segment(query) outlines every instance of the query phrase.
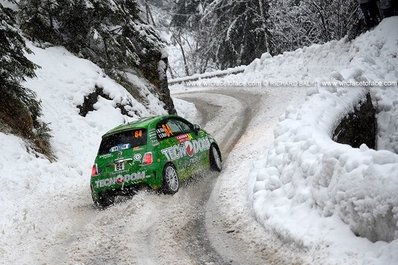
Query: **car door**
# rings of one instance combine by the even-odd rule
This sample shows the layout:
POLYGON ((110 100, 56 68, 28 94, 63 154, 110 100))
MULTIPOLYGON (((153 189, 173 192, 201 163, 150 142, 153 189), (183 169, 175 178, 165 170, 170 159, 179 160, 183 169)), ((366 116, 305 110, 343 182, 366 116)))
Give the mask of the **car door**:
POLYGON ((203 160, 204 155, 208 153, 204 150, 202 143, 202 134, 194 131, 194 126, 186 120, 179 118, 173 120, 174 124, 180 128, 180 134, 176 138, 184 150, 185 157, 184 161, 185 169, 187 176, 191 176, 197 172, 202 168, 203 160))
POLYGON ((159 149, 162 157, 162 160, 172 162, 176 168, 179 174, 180 179, 185 176, 185 171, 187 164, 183 150, 181 149, 180 142, 176 137, 181 135, 181 131, 180 127, 175 124, 172 120, 168 119, 164 119, 157 124, 156 129, 157 134, 160 145, 159 149))
POLYGON ((194 146, 191 141, 196 138, 192 133, 192 125, 186 122, 181 121, 177 118, 168 118, 158 123, 157 127, 157 131, 158 137, 161 143, 161 149, 160 151, 166 160, 172 162, 176 167, 179 174, 180 179, 185 179, 192 175, 193 171, 192 165, 196 156, 194 146))

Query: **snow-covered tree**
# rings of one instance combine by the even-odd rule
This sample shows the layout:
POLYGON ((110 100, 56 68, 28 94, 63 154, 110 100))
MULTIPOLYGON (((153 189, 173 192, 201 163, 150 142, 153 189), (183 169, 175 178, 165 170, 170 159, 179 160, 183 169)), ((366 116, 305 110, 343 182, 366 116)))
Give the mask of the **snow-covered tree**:
POLYGON ((275 43, 277 43, 275 52, 279 53, 292 50, 315 43, 323 43, 335 39, 340 39, 349 33, 353 38, 360 33, 360 14, 357 1, 327 0, 270 0, 270 13, 271 19, 274 23, 273 32, 273 36, 275 43))
POLYGON ((345 1, 339 0, 241 0, 237 1, 229 0, 177 0, 173 12, 173 18, 171 24, 174 28, 174 41, 181 47, 186 67, 186 74, 193 74, 192 69, 200 69, 204 71, 210 65, 216 64, 216 68, 220 69, 243 64, 248 64, 265 52, 276 54, 292 50, 315 43, 323 43, 335 39, 340 39, 347 35, 352 38, 361 33, 361 27, 360 14, 356 0, 345 1), (196 64, 200 64, 199 68, 196 64))
POLYGON ((201 48, 199 44, 199 40, 201 37, 201 21, 203 14, 203 9, 213 0, 177 0, 172 10, 172 18, 170 23, 172 35, 171 37, 171 41, 180 48, 184 65, 186 76, 195 73, 203 73, 207 67, 206 58, 202 57, 201 48))
POLYGON ((206 7, 201 23, 201 36, 200 40, 203 54, 206 58, 210 58, 216 62, 221 69, 235 66, 248 64, 265 52, 272 53, 272 45, 271 32, 272 24, 269 15, 269 0, 242 0, 238 1, 226 0, 216 0, 206 7))
POLYGON ((59 43, 59 38, 57 35, 57 17, 60 11, 61 11, 59 3, 55 0, 20 0, 18 4, 20 8, 19 14, 21 23, 21 27, 24 32, 33 40, 37 40, 54 43, 59 43))
POLYGON ((19 86, 19 82, 24 81, 26 76, 31 77, 35 76, 34 70, 36 66, 24 56, 24 52, 27 50, 26 45, 23 39, 16 28, 14 26, 15 22, 13 19, 13 11, 3 7, 0 3, 0 22, 1 20, 0 29, 0 61, 1 65, 0 72, 1 84, 9 83, 13 83, 19 86))
MULTIPOLYGON (((74 52, 79 53, 93 60, 106 68, 111 68, 116 65, 130 66, 132 65, 136 66, 140 64, 135 44, 141 41, 145 43, 153 32, 139 25, 140 21, 138 15, 140 11, 135 1, 117 0, 110 1, 104 0, 22 0, 20 3, 21 10, 20 15, 21 24, 24 32, 34 40, 38 39, 42 41, 46 41, 59 40, 59 44, 63 44, 74 52), (136 40, 141 31, 142 30, 142 39, 136 40), (47 30, 45 34, 39 34, 43 30, 47 30), (56 37, 49 38, 53 33, 56 37)), ((148 40, 156 48, 160 48, 156 45, 159 39, 155 41, 148 40)))
POLYGON ((22 86, 21 83, 27 77, 35 77, 34 69, 37 67, 25 57, 24 53, 29 51, 17 28, 15 28, 14 14, 12 10, 5 8, 0 3, 0 129, 7 130, 5 128, 30 140, 36 145, 37 150, 46 154, 51 158, 51 153, 48 142, 49 134, 49 130, 45 124, 39 121, 39 117, 41 114, 41 109, 40 102, 37 100, 34 92, 22 86))
POLYGON ((184 28, 188 30, 197 30, 199 27, 200 20, 202 17, 203 12, 203 8, 208 5, 211 1, 201 0, 177 0, 172 11, 173 13, 171 24, 171 26, 179 28, 184 28))

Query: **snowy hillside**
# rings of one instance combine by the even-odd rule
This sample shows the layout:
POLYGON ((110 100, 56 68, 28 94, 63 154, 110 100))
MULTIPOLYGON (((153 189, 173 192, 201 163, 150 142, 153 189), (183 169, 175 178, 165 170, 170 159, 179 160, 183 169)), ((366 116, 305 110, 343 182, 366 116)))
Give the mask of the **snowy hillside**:
MULTIPOLYGON (((37 48, 30 44, 29 48, 34 52, 27 57, 42 68, 36 70, 37 78, 28 80, 24 85, 35 91, 42 102, 43 112, 42 120, 50 125, 53 137, 51 143, 58 160, 51 164, 45 157, 28 149, 24 141, 17 137, 0 133, 0 141, 2 148, 2 153, 0 159, 0 209, 2 213, 0 230, 2 234, 0 252, 3 260, 18 260, 18 264, 35 263, 27 258, 35 254, 13 251, 16 245, 25 244, 30 241, 30 237, 51 237, 53 231, 48 231, 48 224, 64 218, 64 213, 53 211, 64 204, 72 205, 86 201, 87 205, 92 204, 89 187, 89 178, 90 170, 96 154, 102 134, 119 124, 132 119, 121 114, 120 109, 116 108, 116 104, 130 102, 133 107, 127 111, 135 118, 165 113, 164 106, 159 100, 148 91, 145 81, 131 74, 142 93, 148 98, 149 105, 145 106, 138 102, 121 86, 105 75, 99 67, 87 60, 78 58, 61 47, 55 47, 44 49, 37 48), (98 101, 94 106, 95 111, 89 112, 86 117, 80 116, 77 106, 83 103, 85 96, 94 91, 96 86, 102 88, 105 94, 109 96, 111 100, 99 96, 98 101)), ((29 244, 25 246, 29 249, 29 244)))
POLYGON ((363 145, 359 150, 331 141, 332 132, 342 118, 370 91, 378 109, 379 134, 378 139, 379 148, 396 151, 396 132, 397 124, 396 113, 398 106, 397 88, 398 72, 398 32, 396 28, 398 17, 382 20, 381 25, 350 42, 343 40, 330 42, 323 45, 315 45, 274 57, 266 54, 248 66, 244 73, 221 78, 205 79, 173 87, 174 91, 204 90, 214 86, 220 88, 233 86, 263 95, 263 103, 242 139, 229 159, 241 165, 232 164, 221 177, 219 190, 223 190, 223 194, 217 197, 226 209, 224 215, 241 229, 251 219, 240 212, 248 203, 252 209, 246 213, 251 215, 269 231, 278 235, 287 242, 293 242, 309 251, 309 264, 395 264, 398 259, 398 178, 398 155, 386 150, 374 151, 363 145), (274 115, 278 113, 272 108, 280 108, 286 104, 296 104, 301 100, 305 103, 291 106, 278 120, 274 115), (267 128, 278 122, 273 133, 275 141, 270 141, 270 132, 267 128), (248 196, 234 196, 238 190, 248 196), (279 99, 273 103, 266 98, 279 99), (249 174, 250 180, 244 179, 249 174), (287 102, 280 101, 281 97, 287 102))

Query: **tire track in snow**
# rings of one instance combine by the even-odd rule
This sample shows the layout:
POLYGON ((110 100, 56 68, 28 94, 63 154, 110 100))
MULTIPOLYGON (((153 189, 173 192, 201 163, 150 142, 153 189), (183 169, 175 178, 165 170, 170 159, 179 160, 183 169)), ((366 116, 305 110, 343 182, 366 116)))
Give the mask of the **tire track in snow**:
MULTIPOLYGON (((212 256, 217 256, 223 261, 207 262, 211 264, 254 264, 258 265, 273 264, 305 264, 306 250, 299 244, 287 237, 283 238, 274 231, 267 231, 252 218, 249 211, 250 207, 239 202, 239 207, 229 205, 233 200, 234 196, 241 197, 242 188, 237 188, 235 183, 229 191, 225 192, 225 181, 233 177, 226 174, 232 174, 237 177, 240 159, 245 159, 250 161, 250 157, 244 149, 245 143, 252 143, 258 133, 264 134, 272 140, 272 129, 275 123, 275 119, 281 115, 288 104, 289 100, 285 100, 285 96, 289 96, 290 91, 272 91, 255 94, 243 91, 239 88, 228 88, 228 90, 207 91, 193 94, 184 98, 195 103, 202 116, 215 118, 209 105, 233 105, 234 101, 238 101, 240 105, 240 111, 235 112, 235 116, 224 115, 224 120, 220 119, 218 128, 212 126, 211 122, 207 124, 206 129, 210 131, 215 128, 216 134, 221 132, 220 143, 225 155, 229 155, 230 151, 234 150, 231 162, 227 161, 225 169, 211 187, 210 196, 206 196, 206 202, 201 210, 205 214, 196 220, 196 229, 192 229, 193 233, 186 237, 188 241, 196 240, 197 243, 193 252, 196 258, 201 260, 208 255, 205 249, 211 249, 212 256), (257 113, 266 111, 269 120, 260 122, 254 130, 250 124, 257 113), (241 155, 235 149, 242 151, 241 155)), ((251 186, 246 183, 241 183, 242 186, 251 186)), ((247 182, 248 176, 243 179, 247 182)), ((245 204, 248 204, 247 198, 245 204)))

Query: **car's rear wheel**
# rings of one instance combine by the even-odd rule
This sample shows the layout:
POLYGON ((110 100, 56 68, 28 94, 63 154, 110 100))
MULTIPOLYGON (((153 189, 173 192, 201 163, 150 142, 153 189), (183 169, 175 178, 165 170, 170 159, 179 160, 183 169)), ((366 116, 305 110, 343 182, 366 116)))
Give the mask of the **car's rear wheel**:
POLYGON ((115 196, 110 194, 111 193, 105 192, 101 194, 96 202, 100 207, 107 207, 113 204, 114 204, 115 198, 115 196))
POLYGON ((209 155, 211 169, 215 170, 220 172, 222 169, 222 161, 220 152, 218 148, 214 145, 213 144, 210 148, 209 155))
POLYGON ((179 189, 179 181, 177 172, 175 168, 172 164, 167 164, 164 169, 163 176, 163 189, 164 193, 171 194, 172 194, 176 193, 179 189))

